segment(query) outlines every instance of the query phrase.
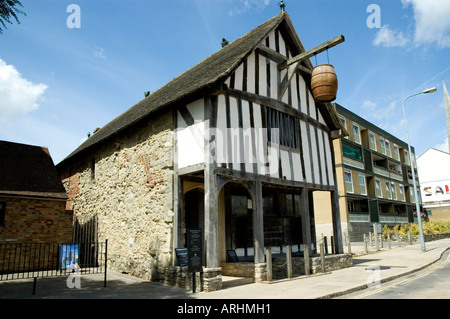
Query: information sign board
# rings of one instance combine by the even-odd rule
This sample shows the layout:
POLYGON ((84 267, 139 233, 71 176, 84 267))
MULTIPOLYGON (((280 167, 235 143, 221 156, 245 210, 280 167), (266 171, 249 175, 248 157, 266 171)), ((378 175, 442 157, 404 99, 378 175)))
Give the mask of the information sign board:
POLYGON ((203 248, 203 238, 202 229, 188 229, 187 232, 188 259, 188 271, 193 272, 202 272, 203 248))

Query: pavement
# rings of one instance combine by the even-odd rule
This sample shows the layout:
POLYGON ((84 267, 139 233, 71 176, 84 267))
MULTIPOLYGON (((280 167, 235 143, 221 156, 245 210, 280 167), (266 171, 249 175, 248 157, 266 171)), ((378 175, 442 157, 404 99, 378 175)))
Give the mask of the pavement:
POLYGON ((104 274, 95 274, 81 275, 78 288, 68 288, 66 277, 38 278, 34 295, 32 294, 33 288, 33 279, 19 279, 7 281, 0 281, 0 299, 167 299, 174 300, 178 299, 201 300, 224 299, 228 300, 251 299, 328 299, 359 290, 368 289, 384 283, 428 267, 439 260, 446 250, 450 249, 450 238, 441 240, 426 242, 426 251, 422 252, 420 244, 409 245, 403 242, 400 247, 397 243, 392 243, 391 248, 385 247, 377 251, 373 247, 369 247, 369 252, 362 251, 362 246, 352 246, 353 260, 353 266, 348 268, 334 271, 329 273, 298 277, 290 280, 285 280, 269 283, 249 283, 241 285, 233 285, 233 281, 239 283, 240 278, 223 277, 224 289, 211 293, 201 292, 194 293, 184 289, 147 281, 114 271, 108 271, 106 288, 103 283, 104 274))

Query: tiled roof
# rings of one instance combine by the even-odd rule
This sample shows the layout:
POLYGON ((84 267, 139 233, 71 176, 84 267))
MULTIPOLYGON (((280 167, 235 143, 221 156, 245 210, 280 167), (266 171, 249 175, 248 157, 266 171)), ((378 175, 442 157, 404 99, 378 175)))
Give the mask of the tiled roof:
POLYGON ((0 141, 0 195, 36 197, 58 199, 66 199, 67 196, 55 166, 47 148, 38 146, 34 146, 4 141, 0 141))

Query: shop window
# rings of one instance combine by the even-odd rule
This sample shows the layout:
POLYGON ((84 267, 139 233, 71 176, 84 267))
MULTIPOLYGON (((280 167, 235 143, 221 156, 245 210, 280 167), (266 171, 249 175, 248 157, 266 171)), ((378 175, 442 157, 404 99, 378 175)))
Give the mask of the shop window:
POLYGON ((231 244, 230 249, 236 250, 236 253, 241 257, 248 257, 251 259, 253 255, 253 234, 252 211, 252 206, 251 199, 247 191, 243 188, 238 186, 231 189, 231 212, 230 216, 231 228, 231 244))
POLYGON ((277 246, 297 244, 302 244, 301 216, 300 195, 292 192, 269 189, 264 191, 263 198, 264 222, 264 228, 265 246, 277 246))
POLYGON ((268 194, 263 197, 263 209, 264 215, 273 215, 274 213, 274 194, 268 194))

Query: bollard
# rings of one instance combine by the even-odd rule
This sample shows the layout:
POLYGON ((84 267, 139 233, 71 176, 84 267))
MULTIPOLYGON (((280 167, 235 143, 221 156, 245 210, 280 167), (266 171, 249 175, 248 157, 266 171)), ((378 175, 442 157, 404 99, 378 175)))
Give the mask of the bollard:
POLYGON ((291 245, 289 245, 286 247, 286 251, 287 267, 287 278, 289 278, 289 279, 293 277, 292 268, 292 249, 291 245))
POLYGON ((390 250, 391 248, 391 243, 390 234, 391 233, 387 232, 388 247, 390 250))
POLYGON ((379 251, 380 249, 380 244, 378 240, 378 225, 377 223, 373 223, 373 238, 375 242, 375 251, 379 251))
POLYGON ((407 232, 409 245, 412 245, 412 240, 411 235, 409 229, 407 232))
POLYGON ((305 270, 305 274, 307 277, 310 273, 310 266, 309 249, 310 249, 308 245, 304 245, 304 254, 305 270))
POLYGON ((32 294, 35 295, 36 293, 37 279, 37 277, 34 277, 33 282, 33 287, 32 294))
POLYGON ((325 252, 324 245, 322 242, 320 246, 321 263, 322 268, 322 272, 325 273, 325 252))
POLYGON ((266 247, 266 267, 267 277, 267 281, 272 281, 272 258, 271 247, 269 246, 270 247, 266 247))
POLYGON ((364 246, 365 251, 366 255, 368 253, 367 240, 366 234, 363 234, 364 246))
POLYGON ((398 246, 401 247, 401 244, 399 236, 397 231, 395 231, 396 238, 398 246))
POLYGON ((347 240, 348 248, 348 254, 352 254, 351 247, 351 242, 348 234, 347 236, 348 242, 347 240))
POLYGON ((379 250, 378 235, 376 227, 376 223, 373 224, 374 228, 374 233, 373 231, 374 239, 375 247, 376 251, 380 251, 379 250))
POLYGON ((331 243, 330 241, 331 245, 331 251, 334 256, 335 252, 335 247, 334 240, 334 236, 329 237, 332 239, 330 239, 331 243))

